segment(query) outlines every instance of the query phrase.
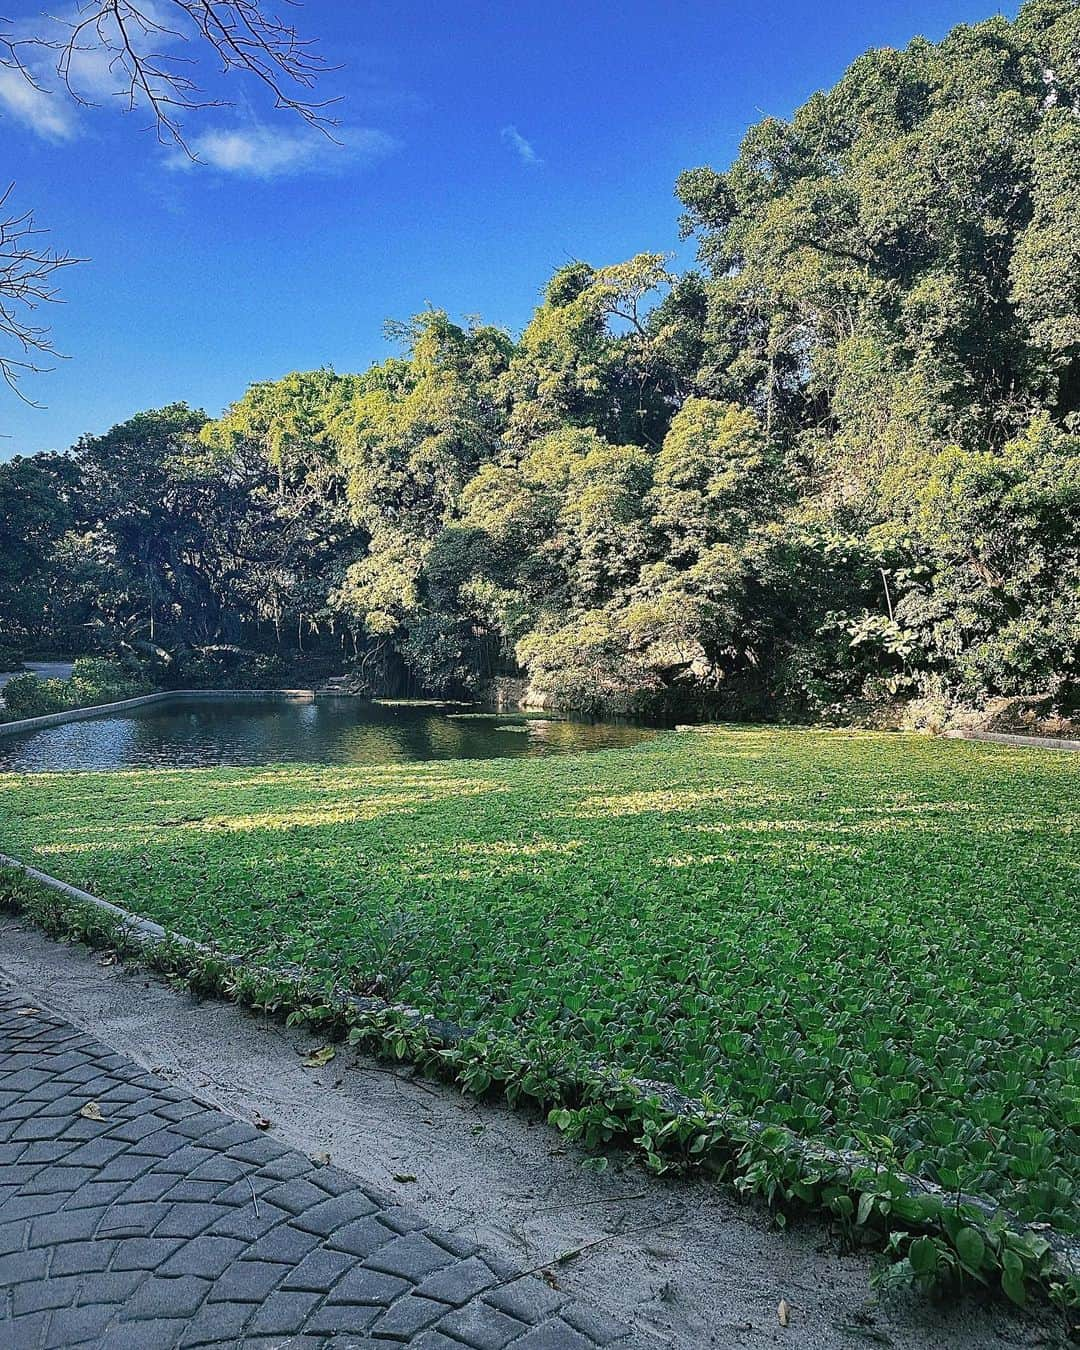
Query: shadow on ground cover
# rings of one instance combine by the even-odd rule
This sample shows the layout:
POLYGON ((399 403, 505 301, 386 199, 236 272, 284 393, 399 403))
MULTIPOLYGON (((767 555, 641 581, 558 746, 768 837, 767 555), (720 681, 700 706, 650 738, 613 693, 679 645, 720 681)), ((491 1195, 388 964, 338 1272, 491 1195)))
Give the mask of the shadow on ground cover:
POLYGON ((946 1186, 994 1197, 1021 1217, 1076 1231, 1077 1015, 1072 981, 1080 948, 1075 837, 1080 761, 1069 756, 895 736, 757 729, 678 733, 632 749, 538 761, 449 762, 370 769, 308 767, 0 777, 0 848, 183 933, 267 960, 279 956, 473 1026, 541 1061, 557 1041, 582 1067, 600 1058, 750 1117, 837 1145, 859 1147, 946 1186))

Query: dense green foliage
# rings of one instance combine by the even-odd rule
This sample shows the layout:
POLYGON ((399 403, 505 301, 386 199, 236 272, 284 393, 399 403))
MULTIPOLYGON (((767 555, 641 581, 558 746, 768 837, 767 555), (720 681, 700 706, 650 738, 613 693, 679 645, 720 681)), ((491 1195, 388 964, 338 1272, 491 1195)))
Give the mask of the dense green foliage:
POLYGON ((75 661, 70 679, 41 679, 33 673, 18 674, 3 687, 3 703, 0 707, 0 721, 37 717, 76 708, 117 701, 148 691, 147 686, 135 679, 116 662, 104 658, 82 657, 75 661))
POLYGON ((1075 890, 1074 824, 1080 762, 1073 756, 879 734, 719 730, 667 734, 630 749, 536 760, 93 774, 0 777, 0 848, 187 934, 266 962, 282 958, 361 992, 395 997, 479 1028, 468 1072, 475 1087, 507 1060, 527 1065, 539 1095, 554 1101, 597 1060, 668 1081, 730 1113, 873 1154, 881 1163, 996 1199, 1022 1217, 1074 1231, 1079 1173, 1074 983, 1080 928, 1065 898, 1075 890))
POLYGON ((579 706, 708 701, 734 710, 821 713, 859 700, 927 693, 961 701, 1044 691, 1074 701, 1080 630, 1080 9, 1077 0, 1028 0, 1017 17, 957 29, 940 42, 869 52, 787 121, 770 118, 753 127, 729 170, 693 169, 678 180, 686 230, 699 238, 701 270, 676 277, 656 253, 598 269, 577 261, 558 270, 520 337, 431 310, 394 329, 403 353, 358 376, 319 371, 254 386, 215 423, 181 405, 143 414, 60 455, 0 464, 0 642, 117 649, 154 663, 165 682, 239 678, 262 658, 351 660, 375 690, 474 691, 494 675, 524 674, 538 691, 579 706))

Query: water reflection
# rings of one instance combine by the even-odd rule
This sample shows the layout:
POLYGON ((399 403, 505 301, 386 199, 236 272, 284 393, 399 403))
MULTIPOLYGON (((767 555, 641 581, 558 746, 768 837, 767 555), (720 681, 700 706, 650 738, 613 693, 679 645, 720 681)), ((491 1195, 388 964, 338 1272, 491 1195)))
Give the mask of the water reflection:
POLYGON ((518 757, 631 745, 656 733, 652 728, 629 723, 590 722, 545 715, 504 714, 480 716, 446 705, 382 705, 340 698, 304 703, 245 700, 207 700, 150 706, 125 714, 66 724, 0 740, 0 771, 43 772, 151 767, 174 768, 287 762, 369 764, 464 758, 518 757))

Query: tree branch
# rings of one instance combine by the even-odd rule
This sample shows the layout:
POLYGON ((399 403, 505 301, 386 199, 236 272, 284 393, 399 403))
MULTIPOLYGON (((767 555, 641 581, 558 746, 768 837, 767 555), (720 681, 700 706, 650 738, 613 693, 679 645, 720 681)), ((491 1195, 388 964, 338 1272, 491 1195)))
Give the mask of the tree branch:
POLYGON ((12 357, 0 352, 0 375, 6 384, 26 402, 31 402, 18 387, 20 377, 50 368, 37 363, 40 355, 58 356, 48 328, 36 322, 34 316, 40 304, 57 300, 52 278, 57 271, 80 260, 42 246, 37 239, 43 232, 35 227, 32 212, 7 215, 7 205, 13 189, 11 184, 0 196, 0 334, 13 341, 20 355, 12 357))
MULTIPOLYGON (((159 141, 174 143, 191 156, 180 122, 185 111, 224 104, 222 100, 204 95, 194 72, 196 61, 178 51, 188 42, 220 60, 221 74, 251 76, 273 95, 276 107, 288 110, 331 137, 336 122, 325 111, 335 100, 316 101, 311 94, 319 77, 329 69, 310 41, 300 37, 294 26, 263 7, 265 0, 76 0, 73 20, 44 18, 37 33, 0 17, 0 68, 17 72, 38 94, 50 94, 46 70, 52 66, 64 92, 80 106, 93 106, 80 75, 80 58, 90 53, 102 56, 128 111, 144 105, 151 113, 159 141)), ((0 194, 0 336, 13 340, 18 356, 0 355, 0 378, 25 399, 17 384, 23 375, 49 369, 34 360, 38 354, 57 356, 48 328, 33 320, 38 305, 57 299, 51 280, 55 272, 80 260, 40 246, 31 212, 2 218, 12 187, 0 194)))
POLYGON ((310 125, 330 135, 337 122, 325 112, 336 100, 316 100, 312 95, 318 79, 330 69, 309 40, 301 38, 294 26, 263 7, 262 0, 155 0, 153 7, 144 0, 78 0, 74 21, 49 20, 54 30, 20 38, 6 19, 0 35, 0 64, 19 71, 38 91, 46 92, 31 67, 33 55, 46 54, 67 94, 80 106, 94 106, 79 77, 79 58, 86 53, 104 54, 129 111, 144 105, 151 112, 159 140, 170 141, 187 151, 181 120, 184 111, 224 105, 225 101, 205 94, 195 74, 196 61, 175 49, 192 42, 220 62, 221 74, 252 77, 273 95, 275 107, 293 112, 310 125))

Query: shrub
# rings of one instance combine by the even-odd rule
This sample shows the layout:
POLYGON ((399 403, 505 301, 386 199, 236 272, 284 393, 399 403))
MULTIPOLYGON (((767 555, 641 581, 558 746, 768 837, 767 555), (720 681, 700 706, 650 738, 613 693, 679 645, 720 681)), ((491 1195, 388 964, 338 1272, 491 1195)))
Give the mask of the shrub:
POLYGON ((71 706, 77 706, 118 700, 134 696, 143 689, 142 682, 134 678, 116 661, 101 657, 83 657, 75 661, 71 677, 67 684, 71 706))
POLYGON ((99 657, 83 657, 74 663, 71 679, 64 681, 53 679, 43 681, 31 673, 15 676, 2 691, 4 721, 45 715, 69 709, 116 701, 137 695, 146 688, 145 682, 131 675, 116 661, 99 657))
POLYGON ((17 671, 23 668, 23 655, 18 649, 0 642, 0 671, 17 671))
POLYGON ((35 674, 28 673, 14 677, 3 689, 4 708, 7 719, 18 719, 43 715, 61 711, 70 706, 68 688, 65 682, 53 679, 42 681, 35 674))
POLYGON ((224 648, 187 653, 178 661, 169 681, 174 687, 252 689, 278 687, 285 681, 288 674, 288 666, 280 656, 238 649, 224 648))

